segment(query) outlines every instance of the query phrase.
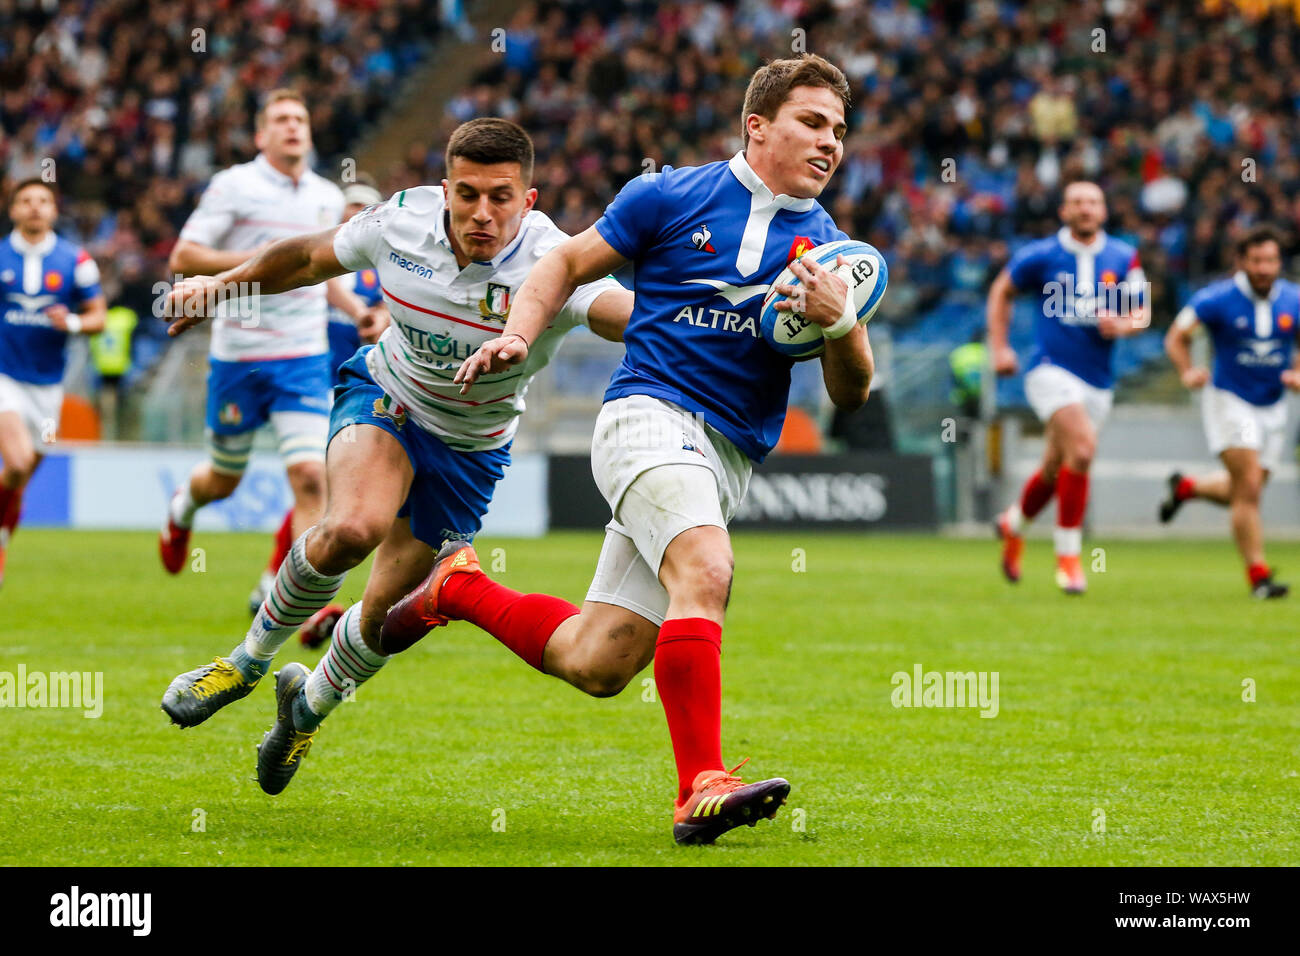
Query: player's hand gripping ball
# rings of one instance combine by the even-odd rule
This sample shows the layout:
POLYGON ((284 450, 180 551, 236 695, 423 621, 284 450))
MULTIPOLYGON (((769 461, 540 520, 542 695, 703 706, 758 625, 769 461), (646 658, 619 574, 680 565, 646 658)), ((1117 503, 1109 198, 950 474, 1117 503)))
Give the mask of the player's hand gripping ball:
MULTIPOLYGON (((888 279, 888 268, 882 255, 870 244, 854 240, 840 240, 817 246, 801 255, 799 260, 812 261, 843 278, 849 287, 859 324, 865 325, 876 311, 886 290, 888 279), (844 263, 836 268, 836 259, 842 256, 844 263)), ((800 280, 788 266, 772 284, 762 303, 760 315, 760 329, 765 340, 772 348, 796 360, 812 358, 823 354, 825 343, 822 328, 795 311, 782 311, 774 307, 786 297, 775 290, 783 285, 798 287, 800 280)))

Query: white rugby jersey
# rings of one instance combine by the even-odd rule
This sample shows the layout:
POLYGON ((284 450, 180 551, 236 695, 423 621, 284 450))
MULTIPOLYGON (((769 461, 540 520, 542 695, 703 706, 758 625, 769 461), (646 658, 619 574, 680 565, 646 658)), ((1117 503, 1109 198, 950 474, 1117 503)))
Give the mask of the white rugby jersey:
POLYGON ((339 229, 333 245, 337 259, 347 270, 376 269, 392 323, 367 356, 367 367, 375 382, 407 411, 415 422, 456 450, 477 451, 502 447, 513 438, 530 379, 555 355, 564 334, 579 324, 586 325, 589 307, 601 293, 622 287, 609 277, 578 287, 530 350, 526 361, 501 373, 481 375, 464 397, 452 379, 464 360, 486 341, 499 336, 507 320, 511 302, 536 262, 547 252, 569 237, 544 214, 535 210, 524 215, 518 234, 491 262, 472 262, 460 270, 446 232, 444 195, 440 186, 423 186, 404 191, 357 214, 339 229))
MULTIPOLYGON (((344 206, 341 190, 328 180, 307 169, 296 184, 291 177, 277 171, 261 153, 253 160, 215 174, 180 234, 180 238, 226 251, 249 250, 272 240, 319 231, 339 222, 344 206)), ((210 349, 211 357, 224 361, 249 361, 322 354, 328 350, 326 327, 327 315, 326 286, 321 284, 274 295, 260 296, 254 301, 221 302, 214 315, 210 349)))

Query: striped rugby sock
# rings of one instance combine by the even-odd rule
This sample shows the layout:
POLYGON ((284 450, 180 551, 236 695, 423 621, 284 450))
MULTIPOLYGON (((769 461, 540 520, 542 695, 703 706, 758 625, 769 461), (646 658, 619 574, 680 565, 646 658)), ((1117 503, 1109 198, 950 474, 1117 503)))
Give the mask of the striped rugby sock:
POLYGON ((293 545, 277 573, 274 586, 270 589, 245 637, 241 646, 251 658, 265 662, 271 659, 286 640, 310 617, 334 598, 346 575, 324 575, 315 570, 307 560, 305 550, 307 539, 315 528, 309 528, 293 545))
POLYGON ((330 648, 310 675, 294 707, 294 722, 298 729, 304 731, 312 729, 362 683, 374 676, 390 658, 372 650, 366 645, 361 632, 361 613, 362 603, 358 602, 350 607, 336 623, 330 648))

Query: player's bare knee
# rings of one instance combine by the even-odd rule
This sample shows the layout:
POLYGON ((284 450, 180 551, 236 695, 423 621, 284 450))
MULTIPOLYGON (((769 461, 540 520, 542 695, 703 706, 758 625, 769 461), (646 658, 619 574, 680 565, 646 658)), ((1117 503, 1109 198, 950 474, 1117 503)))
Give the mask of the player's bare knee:
MULTIPOLYGON (((334 519, 327 515, 313 532, 313 540, 319 535, 319 542, 312 542, 326 554, 325 563, 334 568, 350 569, 361 563, 381 542, 387 530, 364 516, 345 516, 334 519)), ((318 569, 325 571, 318 563, 318 569)), ((325 573, 338 573, 336 570, 325 573)))
POLYGON ((1094 458, 1096 447, 1095 439, 1089 438, 1082 438, 1072 441, 1067 449, 1065 457, 1065 463, 1073 472, 1087 472, 1094 458))
POLYGON ((578 673, 575 677, 575 686, 590 696, 597 698, 610 698, 619 694, 628 684, 635 675, 635 671, 617 666, 600 665, 578 673))
POLYGON ((725 610, 729 601, 734 563, 730 554, 724 555, 712 555, 694 564, 690 581, 691 595, 695 603, 719 610, 725 610))
POLYGON ((26 484, 33 474, 37 460, 35 453, 14 453, 11 460, 4 461, 3 467, 0 471, 0 484, 7 488, 18 488, 26 484))
POLYGON ((1262 471, 1258 470, 1252 470, 1235 477, 1232 483, 1232 499, 1245 504, 1258 505, 1263 490, 1264 478, 1262 471))

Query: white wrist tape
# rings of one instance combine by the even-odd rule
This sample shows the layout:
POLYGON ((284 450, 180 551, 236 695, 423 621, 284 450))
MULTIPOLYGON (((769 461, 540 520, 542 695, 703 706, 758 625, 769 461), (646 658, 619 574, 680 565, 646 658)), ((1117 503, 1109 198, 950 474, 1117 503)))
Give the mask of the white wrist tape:
POLYGON ((858 322, 852 289, 848 289, 846 293, 844 310, 841 316, 836 322, 822 330, 825 339, 832 340, 840 338, 848 334, 858 322))
POLYGON ((76 334, 80 332, 83 326, 82 318, 76 314, 70 313, 65 318, 66 331, 72 334, 76 334))

